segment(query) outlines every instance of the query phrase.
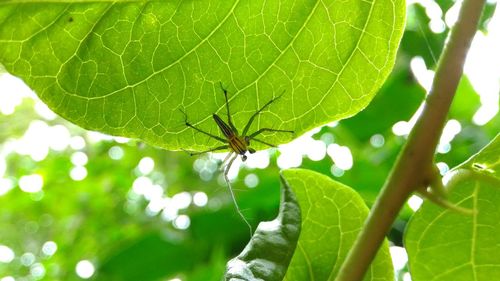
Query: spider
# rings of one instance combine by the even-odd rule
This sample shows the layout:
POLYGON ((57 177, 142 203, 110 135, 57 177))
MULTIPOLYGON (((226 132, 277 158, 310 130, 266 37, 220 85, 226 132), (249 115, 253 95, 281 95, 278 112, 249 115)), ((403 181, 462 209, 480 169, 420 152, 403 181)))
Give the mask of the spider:
POLYGON ((241 134, 237 130, 232 121, 229 106, 227 91, 223 86, 220 82, 220 86, 224 94, 227 114, 227 123, 222 120, 215 112, 212 116, 224 137, 221 137, 210 133, 200 129, 188 122, 186 113, 181 110, 185 118, 185 125, 197 131, 221 142, 225 144, 223 145, 199 152, 191 152, 187 151, 191 156, 211 152, 227 149, 231 152, 225 157, 221 169, 224 169, 224 177, 228 186, 234 203, 239 214, 250 228, 250 232, 252 232, 250 224, 248 223, 239 209, 232 189, 228 177, 228 173, 231 166, 239 154, 241 157, 242 161, 246 161, 247 157, 246 153, 249 152, 251 155, 257 151, 250 147, 250 141, 258 142, 266 145, 270 147, 275 147, 277 146, 255 138, 259 135, 264 132, 295 133, 291 130, 283 130, 267 128, 262 128, 248 135, 247 134, 256 116, 272 103, 282 96, 284 92, 278 96, 270 100, 266 103, 250 117, 241 134), (227 162, 227 165, 223 165, 227 162))

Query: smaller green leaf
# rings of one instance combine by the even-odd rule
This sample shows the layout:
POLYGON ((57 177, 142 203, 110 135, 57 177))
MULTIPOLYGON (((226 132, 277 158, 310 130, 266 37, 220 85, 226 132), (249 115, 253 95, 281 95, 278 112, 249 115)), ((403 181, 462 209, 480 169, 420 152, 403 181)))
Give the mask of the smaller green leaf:
POLYGON ((278 217, 272 221, 260 223, 252 238, 243 251, 239 255, 228 262, 225 279, 227 280, 251 280, 282 281, 295 249, 300 232, 301 222, 301 214, 300 209, 295 197, 288 184, 282 177, 282 183, 283 183, 280 207, 278 217))
POLYGON ((500 207, 499 177, 500 167, 500 134, 485 148, 467 161, 450 172, 446 182, 449 202, 458 206, 474 210, 473 215, 468 216, 437 206, 430 202, 425 202, 422 206, 414 215, 409 223, 406 231, 405 242, 409 257, 410 270, 414 281, 425 280, 462 280, 466 281, 487 280, 500 280, 500 223, 500 207))
MULTIPOLYGON (((334 280, 340 267, 363 225, 369 212, 362 198, 354 190, 319 173, 301 169, 291 169, 282 172, 284 177, 294 190, 301 207, 302 215, 302 230, 297 246, 298 251, 295 252, 284 280, 291 281, 314 280, 318 281, 327 280, 334 280)), ((392 264, 388 249, 388 244, 384 243, 371 266, 364 280, 394 280, 394 276, 392 264)))

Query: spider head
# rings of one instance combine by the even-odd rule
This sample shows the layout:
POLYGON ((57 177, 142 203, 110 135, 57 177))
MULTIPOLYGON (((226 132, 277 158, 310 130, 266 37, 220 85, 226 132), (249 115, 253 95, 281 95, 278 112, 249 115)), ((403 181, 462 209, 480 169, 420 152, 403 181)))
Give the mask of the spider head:
POLYGON ((252 154, 256 152, 255 149, 251 148, 248 148, 249 153, 252 154))

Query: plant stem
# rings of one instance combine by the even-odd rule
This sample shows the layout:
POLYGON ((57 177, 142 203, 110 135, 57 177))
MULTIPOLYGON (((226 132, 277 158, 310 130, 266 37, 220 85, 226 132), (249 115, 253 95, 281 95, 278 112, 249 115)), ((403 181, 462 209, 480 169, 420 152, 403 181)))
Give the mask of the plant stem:
POLYGON ((367 220, 356 241, 342 266, 336 279, 338 281, 357 281, 362 279, 384 240, 386 234, 390 229, 400 210, 410 195, 415 191, 420 188, 429 186, 435 176, 434 169, 434 154, 454 95, 463 72, 463 67, 468 50, 476 31, 485 0, 464 0, 457 23, 452 28, 448 43, 445 47, 438 64, 432 87, 426 99, 424 109, 408 137, 408 141, 402 151, 389 177, 371 210, 367 220))

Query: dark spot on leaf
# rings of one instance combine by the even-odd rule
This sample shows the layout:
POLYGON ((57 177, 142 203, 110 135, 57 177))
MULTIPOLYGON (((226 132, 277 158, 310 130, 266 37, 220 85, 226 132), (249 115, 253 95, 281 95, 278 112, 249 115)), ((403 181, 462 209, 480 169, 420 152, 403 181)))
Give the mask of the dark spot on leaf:
POLYGON ((484 169, 487 168, 483 165, 478 163, 474 163, 472 166, 475 168, 480 169, 484 169))
POLYGON ((68 22, 73 22, 74 21, 73 17, 69 17, 68 22))

